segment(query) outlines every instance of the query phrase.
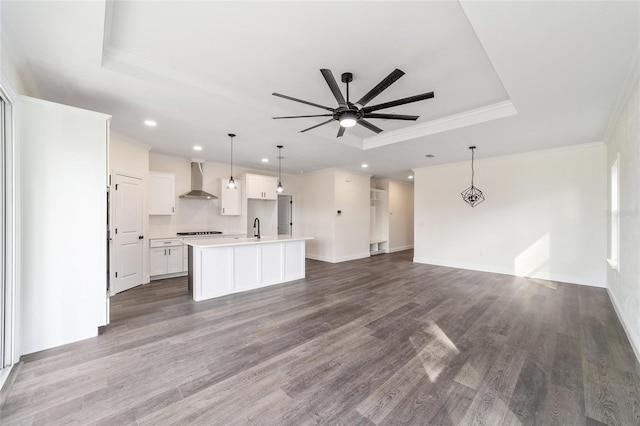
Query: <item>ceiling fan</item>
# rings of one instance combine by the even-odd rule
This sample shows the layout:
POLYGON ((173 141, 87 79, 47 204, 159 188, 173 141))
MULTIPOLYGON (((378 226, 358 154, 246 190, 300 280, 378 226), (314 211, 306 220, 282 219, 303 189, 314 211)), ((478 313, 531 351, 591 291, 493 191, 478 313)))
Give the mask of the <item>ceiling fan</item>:
POLYGON ((392 72, 359 100, 353 104, 349 99, 349 83, 353 81, 353 74, 347 71, 341 75, 341 81, 346 84, 346 101, 330 69, 320 69, 322 74, 339 105, 336 109, 273 92, 272 95, 313 106, 324 109, 332 113, 325 114, 277 117, 272 119, 306 118, 311 117, 332 117, 326 121, 303 130, 302 133, 329 123, 335 120, 339 122, 340 127, 336 137, 342 137, 346 128, 354 126, 358 124, 376 133, 383 132, 380 128, 365 119, 378 119, 407 120, 416 121, 420 116, 377 113, 375 111, 419 101, 435 97, 433 91, 371 106, 366 106, 367 104, 405 74, 402 70, 396 69, 392 72))

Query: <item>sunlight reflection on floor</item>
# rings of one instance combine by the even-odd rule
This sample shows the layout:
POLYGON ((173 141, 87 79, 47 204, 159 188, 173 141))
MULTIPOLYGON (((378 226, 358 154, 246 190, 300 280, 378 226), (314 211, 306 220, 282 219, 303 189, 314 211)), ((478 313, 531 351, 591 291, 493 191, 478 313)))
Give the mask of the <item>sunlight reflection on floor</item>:
MULTIPOLYGON (((455 345, 448 337, 444 331, 433 321, 429 320, 427 325, 424 330, 435 338, 419 352, 418 356, 427 375, 432 383, 435 383, 440 374, 454 357, 460 352, 455 345)), ((416 348, 415 338, 409 338, 416 348)))

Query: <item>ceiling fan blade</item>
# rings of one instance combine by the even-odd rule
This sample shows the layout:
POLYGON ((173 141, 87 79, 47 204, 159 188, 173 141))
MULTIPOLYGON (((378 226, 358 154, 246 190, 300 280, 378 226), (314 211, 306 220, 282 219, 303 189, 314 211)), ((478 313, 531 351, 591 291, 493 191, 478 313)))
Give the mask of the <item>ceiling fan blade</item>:
POLYGON ((372 89, 366 94, 356 103, 360 105, 364 106, 374 98, 386 89, 406 73, 398 69, 396 69, 392 72, 372 89))
POLYGON ((330 69, 320 69, 322 74, 330 88, 335 98, 340 106, 347 106, 346 100, 344 98, 334 77, 330 69))
POLYGON ((339 130, 336 137, 342 137, 346 129, 345 127, 341 126, 339 126, 339 130))
POLYGON ((301 133, 321 126, 329 123, 333 121, 334 121, 333 118, 331 119, 326 121, 308 128, 300 131, 301 133))
POLYGON ((379 133, 384 131, 371 123, 363 119, 360 119, 356 122, 360 125, 374 132, 379 133))
POLYGON ((280 119, 299 118, 319 117, 330 117, 334 115, 332 114, 321 114, 319 115, 312 115, 292 116, 288 116, 274 117, 271 118, 275 119, 280 119))
POLYGON ((329 107, 302 100, 285 95, 277 93, 272 93, 272 95, 286 99, 294 101, 313 106, 324 109, 329 111, 333 111, 333 109, 329 107))
POLYGON ((389 114, 369 113, 365 113, 364 118, 388 119, 403 120, 410 120, 414 121, 418 119, 419 117, 420 116, 412 115, 407 115, 389 114))
POLYGON ((415 102, 435 97, 434 96, 434 92, 430 92, 422 94, 413 96, 396 100, 368 107, 364 107, 362 110, 367 113, 383 109, 415 102))

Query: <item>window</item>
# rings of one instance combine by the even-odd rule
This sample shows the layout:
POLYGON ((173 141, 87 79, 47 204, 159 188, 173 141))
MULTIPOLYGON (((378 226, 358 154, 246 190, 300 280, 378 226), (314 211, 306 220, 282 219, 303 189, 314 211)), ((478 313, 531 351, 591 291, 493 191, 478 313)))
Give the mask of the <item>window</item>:
POLYGON ((620 236, 620 222, 619 181, 619 154, 610 169, 610 242, 608 262, 613 269, 619 270, 619 258, 620 236))

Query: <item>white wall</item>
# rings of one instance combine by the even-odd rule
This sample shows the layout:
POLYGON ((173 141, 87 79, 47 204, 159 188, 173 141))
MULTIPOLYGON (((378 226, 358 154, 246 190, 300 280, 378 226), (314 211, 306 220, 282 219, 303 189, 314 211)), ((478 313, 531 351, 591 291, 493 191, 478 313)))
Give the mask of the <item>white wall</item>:
POLYGON ((369 256, 370 220, 369 198, 370 184, 370 175, 337 169, 326 169, 297 177, 294 184, 296 197, 295 207, 297 211, 296 216, 297 227, 295 231, 297 235, 312 236, 314 239, 307 242, 306 253, 307 258, 330 262, 340 262, 369 256), (336 213, 341 209, 341 215, 336 213))
MULTIPOLYGON (((29 95, 28 91, 20 75, 20 72, 17 64, 15 60, 15 53, 12 46, 6 38, 7 36, 6 32, 2 31, 0 34, 0 71, 4 79, 10 86, 12 90, 22 95, 29 95)), ((2 6, 0 2, 0 18, 2 13, 2 6)))
POLYGON ((21 347, 23 355, 97 335, 98 326, 106 324, 106 209, 108 116, 22 96, 17 105, 17 140, 22 150, 20 173, 22 202, 21 247, 21 347))
POLYGON ((400 251, 413 248, 414 244, 414 185, 406 183, 390 180, 388 192, 389 204, 389 252, 400 251))
POLYGON ((605 286, 606 228, 606 146, 602 143, 579 146, 569 149, 531 153, 526 155, 503 157, 476 161, 475 185, 483 191, 487 200, 473 208, 463 201, 460 194, 470 184, 470 162, 415 169, 415 262, 533 277, 558 281, 599 286, 605 286))
POLYGON ((335 198, 335 182, 333 170, 323 170, 317 172, 305 174, 298 178, 296 184, 296 210, 297 225, 296 234, 303 236, 311 236, 315 238, 306 242, 306 257, 331 262, 334 258, 334 239, 336 223, 335 198))
MULTIPOLYGON (((640 74, 637 55, 636 62, 617 112, 612 118, 605 140, 608 147, 608 163, 610 167, 619 155, 620 195, 620 236, 619 271, 608 267, 607 281, 611 298, 636 354, 640 361, 640 195, 640 107, 640 74)), ((610 188, 610 181, 606 188, 610 188)), ((609 191, 607 199, 611 196, 609 191)))
MULTIPOLYGON (((150 147, 121 135, 111 132, 109 140, 109 170, 112 186, 115 184, 115 174, 120 174, 142 179, 144 191, 143 196, 143 206, 142 210, 143 218, 143 234, 145 237, 143 247, 143 283, 147 283, 150 281, 149 272, 149 251, 148 236, 149 232, 148 205, 149 161, 149 151, 150 147)), ((112 222, 115 217, 115 212, 114 193, 112 188, 111 218, 112 222)), ((112 238, 111 245, 111 252, 113 253, 114 247, 112 238)), ((113 275, 116 269, 111 267, 110 270, 113 275)), ((111 276, 111 282, 114 282, 115 276, 111 276)), ((110 260, 113 261, 113 255, 110 260)))

